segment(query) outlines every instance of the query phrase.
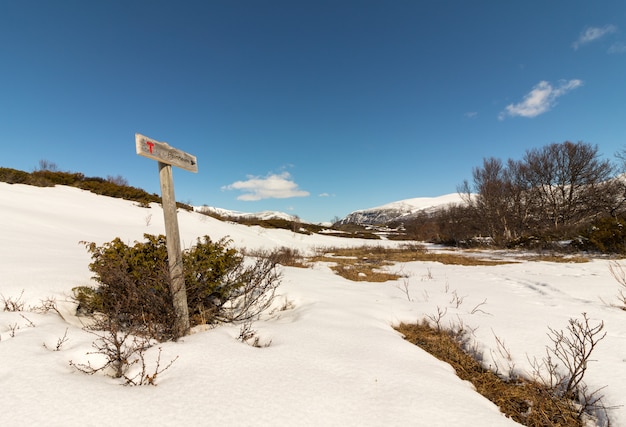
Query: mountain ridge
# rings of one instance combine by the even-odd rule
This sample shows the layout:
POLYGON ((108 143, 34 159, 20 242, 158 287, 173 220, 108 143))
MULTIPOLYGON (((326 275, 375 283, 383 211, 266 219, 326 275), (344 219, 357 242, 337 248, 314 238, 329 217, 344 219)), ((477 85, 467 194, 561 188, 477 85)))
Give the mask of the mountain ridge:
POLYGON ((451 193, 450 194, 433 197, 420 197, 400 200, 395 202, 392 202, 376 207, 353 211, 338 222, 338 224, 379 225, 410 218, 421 212, 429 212, 449 205, 465 203, 459 193, 451 193))

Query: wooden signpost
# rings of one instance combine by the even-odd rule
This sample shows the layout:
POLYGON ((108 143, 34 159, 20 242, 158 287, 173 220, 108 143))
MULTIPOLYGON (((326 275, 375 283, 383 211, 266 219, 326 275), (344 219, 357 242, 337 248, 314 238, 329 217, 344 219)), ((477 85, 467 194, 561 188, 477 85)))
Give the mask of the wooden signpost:
POLYGON ((190 327, 186 291, 184 280, 182 254, 177 216, 177 210, 173 182, 172 165, 193 172, 198 172, 196 157, 174 148, 163 142, 159 142, 137 133, 135 137, 137 154, 158 161, 158 165, 166 234, 166 241, 168 256, 171 282, 170 286, 176 318, 176 337, 186 335, 190 327))

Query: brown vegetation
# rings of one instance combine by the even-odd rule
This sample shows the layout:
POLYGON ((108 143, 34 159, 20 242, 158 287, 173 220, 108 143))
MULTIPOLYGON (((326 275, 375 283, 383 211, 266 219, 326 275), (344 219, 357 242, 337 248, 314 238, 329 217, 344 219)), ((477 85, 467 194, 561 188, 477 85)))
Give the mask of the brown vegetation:
POLYGON ((350 280, 357 281, 382 282, 402 278, 403 274, 386 271, 383 267, 388 267, 400 262, 424 261, 437 262, 450 265, 481 266, 490 266, 510 263, 513 261, 507 261, 484 259, 478 257, 447 253, 436 253, 427 251, 422 245, 407 245, 402 247, 390 248, 379 246, 364 246, 341 248, 323 248, 318 250, 318 254, 307 260, 311 262, 324 262, 331 263, 331 269, 341 276, 350 280))
MULTIPOLYGON (((497 405, 504 414, 525 426, 538 427, 581 427, 585 425, 585 413, 597 410, 606 412, 606 408, 602 405, 601 398, 589 392, 580 382, 570 390, 563 390, 560 383, 554 384, 519 377, 503 378, 480 364, 475 356, 465 350, 467 339, 464 329, 444 330, 437 327, 432 327, 426 322, 414 324, 403 323, 396 327, 406 340, 418 346, 453 367, 460 378, 471 382, 479 393, 497 405)), ((586 363, 593 348, 604 336, 596 336, 602 329, 602 325, 590 328, 587 317, 583 322, 571 320, 569 325, 579 325, 580 329, 572 328, 574 342, 583 342, 590 343, 587 348, 572 347, 563 332, 556 332, 550 328, 556 348, 554 353, 561 361, 558 351, 565 349, 571 356, 581 358, 586 363)), ((581 381, 584 372, 570 366, 570 377, 581 381)), ((555 365, 550 365, 551 373, 554 374, 555 365)))
POLYGON ((320 225, 302 222, 297 219, 291 220, 280 218, 274 218, 264 219, 256 217, 253 215, 222 215, 206 207, 202 207, 197 212, 219 220, 250 226, 258 226, 270 229, 282 229, 291 231, 296 233, 307 234, 317 233, 326 228, 320 225))
MULTIPOLYGON (((62 185, 75 187, 92 192, 96 194, 125 199, 137 202, 144 207, 148 207, 149 203, 161 203, 161 197, 156 194, 151 194, 139 188, 129 186, 124 178, 120 176, 112 177, 110 176, 106 179, 98 177, 86 177, 81 173, 63 172, 55 170, 40 169, 30 173, 9 168, 0 167, 0 182, 5 182, 11 184, 23 184, 44 187, 51 187, 57 185, 62 185)), ((177 203, 178 207, 188 210, 193 210, 191 206, 181 203, 177 203)))

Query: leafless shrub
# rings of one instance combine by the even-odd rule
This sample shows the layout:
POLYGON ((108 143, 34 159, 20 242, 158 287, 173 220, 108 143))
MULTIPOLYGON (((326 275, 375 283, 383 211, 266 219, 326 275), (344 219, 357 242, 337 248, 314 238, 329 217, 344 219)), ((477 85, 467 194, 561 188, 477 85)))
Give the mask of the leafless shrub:
POLYGON ((151 385, 156 386, 157 376, 171 367, 174 362, 178 359, 178 356, 171 360, 165 367, 161 367, 161 360, 162 348, 158 347, 158 353, 154 368, 148 372, 147 364, 144 358, 144 352, 138 352, 139 364, 141 367, 140 371, 133 377, 126 376, 124 377, 126 381, 125 385, 137 386, 142 385, 151 385))
POLYGON ((456 321, 450 321, 449 329, 455 331, 464 335, 475 337, 475 333, 478 327, 471 327, 467 325, 461 317, 457 313, 456 317, 456 321))
MULTIPOLYGON (((12 312, 17 312, 19 315, 26 323, 21 326, 30 327, 36 327, 35 323, 21 312, 25 310, 25 303, 22 299, 24 291, 22 290, 20 294, 17 298, 8 297, 8 298, 1 294, 0 295, 0 301, 3 306, 3 311, 12 312)), ((17 331, 21 328, 18 322, 16 322, 7 324, 9 335, 12 338, 16 336, 17 331)))
POLYGON ((281 312, 293 309, 295 306, 294 302, 285 297, 282 304, 278 307, 276 307, 269 312, 269 316, 274 316, 277 312, 281 312))
POLYGON ((437 313, 435 314, 427 315, 426 317, 431 320, 431 321, 434 325, 434 326, 437 331, 441 331, 442 330, 442 326, 441 325, 443 317, 447 314, 447 308, 444 307, 443 310, 441 307, 437 306, 437 313))
POLYGON ((139 201, 134 205, 142 208, 146 208, 146 209, 150 208, 150 201, 139 201))
POLYGON ((453 291, 452 292, 452 298, 450 302, 450 304, 454 306, 455 308, 459 308, 462 304, 465 298, 465 296, 459 296, 456 290, 455 290, 453 291))
POLYGON ((24 291, 23 289, 20 294, 17 298, 7 297, 0 293, 0 299, 2 303, 3 307, 3 311, 12 312, 18 312, 24 310, 25 304, 22 299, 24 291))
POLYGON ((477 313, 490 314, 481 309, 481 307, 485 305, 486 305, 487 301, 486 297, 482 302, 478 304, 471 310, 470 314, 475 314, 477 313))
POLYGON ((156 385, 157 375, 168 369, 178 357, 172 360, 164 369, 160 367, 161 348, 154 369, 148 369, 145 359, 145 352, 154 345, 152 340, 144 336, 133 335, 130 330, 120 330, 117 322, 112 319, 103 317, 100 321, 86 330, 98 337, 91 345, 96 350, 87 354, 98 354, 104 356, 104 362, 99 366, 93 366, 89 360, 86 364, 70 361, 70 365, 81 372, 91 375, 101 372, 113 378, 124 380, 124 385, 156 385), (140 366, 139 373, 131 375, 131 368, 136 365, 140 366))
POLYGON ((56 163, 45 159, 40 159, 38 165, 38 169, 35 170, 45 171, 49 171, 53 172, 58 171, 58 167, 56 163))
POLYGON ((30 307, 30 311, 38 313, 46 314, 50 312, 54 312, 56 314, 62 319, 64 318, 58 309, 55 297, 50 297, 40 301, 40 305, 36 306, 30 307))
POLYGON ((103 318, 102 322, 107 324, 105 326, 101 323, 92 327, 102 328, 103 331, 86 329, 98 337, 91 345, 96 350, 87 354, 99 354, 105 356, 105 362, 100 366, 93 367, 89 361, 85 364, 77 364, 70 360, 70 365, 75 367, 79 371, 92 375, 98 372, 103 372, 114 378, 123 378, 130 366, 138 362, 135 355, 148 349, 151 345, 149 339, 144 337, 132 336, 129 330, 122 331, 118 329, 117 323, 108 318, 103 318))
POLYGON ((8 324, 9 331, 9 335, 11 338, 15 337, 16 332, 19 328, 20 329, 18 324, 17 323, 8 324))
POLYGON ((20 317, 22 317, 26 322, 26 326, 29 327, 36 327, 36 326, 32 320, 31 320, 24 315, 25 314, 20 313, 20 317))
POLYGON ((565 398, 578 404, 578 413, 581 418, 585 414, 595 414, 607 418, 606 413, 608 409, 602 401, 603 397, 600 393, 602 389, 590 390, 583 381, 589 362, 593 361, 591 355, 598 343, 606 337, 603 321, 593 326, 586 313, 582 313, 583 319, 569 319, 569 324, 566 331, 549 328, 548 335, 552 343, 551 347, 546 349, 546 355, 539 363, 536 359, 532 362, 533 370, 533 376, 546 384, 554 395, 560 398, 565 398))
POLYGON ((495 334, 495 333, 492 329, 492 332, 496 341, 496 350, 491 350, 492 355, 492 359, 494 363, 493 369, 496 374, 499 375, 504 371, 498 364, 497 359, 503 359, 506 363, 506 373, 502 374, 508 379, 512 379, 516 378, 515 369, 515 364, 512 357, 510 350, 506 345, 504 339, 495 334))
POLYGON ((279 309, 279 311, 286 311, 295 308, 295 304, 293 301, 286 298, 285 299, 283 303, 279 309))
POLYGON ((252 320, 246 320, 241 324, 239 336, 236 338, 241 342, 257 348, 268 347, 271 345, 271 340, 268 342, 262 344, 260 338, 257 334, 256 330, 252 329, 252 320))
POLYGON ((119 186, 126 187, 129 185, 127 179, 120 175, 114 176, 108 175, 106 180, 110 183, 114 184, 119 186))
POLYGON ((55 351, 60 351, 62 346, 70 339, 67 337, 68 329, 66 327, 64 335, 58 339, 56 345, 52 348, 48 346, 44 341, 43 346, 43 347, 50 350, 55 351))
POLYGON ((306 263, 305 258, 301 252, 297 249, 283 246, 267 253, 263 254, 258 254, 264 257, 271 259, 274 263, 279 264, 284 266, 299 267, 306 267, 306 263))
POLYGON ((269 258, 258 258, 250 265, 239 264, 236 268, 228 272, 225 278, 225 283, 232 285, 233 293, 229 301, 223 305, 221 310, 216 316, 220 321, 235 322, 258 318, 260 314, 270 307, 274 299, 276 291, 280 283, 281 274, 278 270, 274 261, 269 258))
POLYGON ((252 329, 252 322, 248 321, 243 323, 240 327, 240 331, 239 335, 237 339, 242 342, 246 342, 253 337, 256 333, 256 331, 252 329))
POLYGON ((609 270, 614 279, 617 281, 620 286, 618 290, 618 297, 620 301, 621 307, 622 310, 626 310, 626 272, 622 266, 622 265, 616 262, 609 263, 609 270))
POLYGON ((559 379, 555 386, 561 389, 564 396, 575 397, 581 390, 583 378, 586 372, 592 351, 596 348, 598 342, 605 338, 607 332, 603 332, 604 325, 603 321, 594 326, 590 325, 590 321, 586 313, 583 313, 583 319, 570 319, 567 331, 559 331, 549 328, 549 336, 554 346, 549 350, 563 365, 567 372, 563 377, 559 379))
POLYGON ((400 289, 404 294, 409 302, 413 301, 410 294, 410 287, 409 289, 410 282, 408 277, 403 277, 402 282, 401 284, 396 285, 396 288, 400 289))
MULTIPOLYGON (((496 336, 499 354, 509 362, 509 377, 504 378, 499 374, 497 365, 495 369, 487 369, 481 362, 482 355, 471 345, 469 332, 462 322, 451 324, 449 329, 437 328, 425 321, 415 324, 400 324, 396 329, 403 334, 405 339, 417 345, 452 366, 460 378, 472 382, 477 391, 500 407, 502 412, 517 422, 530 427, 581 427, 592 425, 611 426, 607 413, 608 408, 602 402, 601 390, 591 391, 583 384, 580 375, 574 374, 562 374, 554 361, 563 359, 567 362, 562 362, 574 372, 584 372, 591 351, 604 336, 601 332, 603 325, 591 326, 587 317, 583 313, 583 320, 571 320, 568 330, 569 334, 553 331, 549 334, 554 341, 554 347, 547 355, 548 361, 536 362, 537 372, 541 371, 545 378, 545 367, 549 369, 548 374, 554 381, 541 382, 537 377, 535 380, 513 375, 514 366, 510 352, 502 339, 496 336), (580 380, 571 381, 579 387, 575 393, 565 396, 567 385, 572 377, 580 380)), ((439 315, 430 317, 442 317, 440 308, 439 315)))
POLYGON ((10 323, 6 326, 8 326, 9 336, 12 338, 16 336, 17 331, 21 329, 21 326, 30 327, 36 327, 36 325, 31 320, 21 313, 19 313, 20 317, 21 317, 27 322, 24 324, 20 325, 18 322, 10 323))

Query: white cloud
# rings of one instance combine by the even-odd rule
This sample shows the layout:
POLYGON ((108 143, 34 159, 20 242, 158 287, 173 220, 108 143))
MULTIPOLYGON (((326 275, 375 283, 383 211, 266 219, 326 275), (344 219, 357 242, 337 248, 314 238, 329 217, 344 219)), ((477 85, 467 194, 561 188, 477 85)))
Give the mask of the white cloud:
POLYGON ((292 180, 289 172, 283 172, 279 174, 270 174, 264 177, 252 176, 248 176, 248 179, 244 181, 237 181, 229 185, 222 187, 222 190, 238 190, 245 193, 237 197, 238 200, 247 201, 256 201, 264 199, 277 198, 281 199, 285 198, 300 197, 304 197, 309 196, 309 192, 298 189, 298 185, 292 180))
POLYGON ((581 46, 597 40, 608 34, 613 33, 617 31, 617 27, 613 25, 606 25, 602 27, 590 27, 580 34, 579 38, 571 46, 576 50, 581 46))
POLYGON ((478 116, 478 112, 467 112, 463 115, 467 118, 472 119, 477 117, 478 116))
POLYGON ((531 118, 542 114, 548 111, 555 105, 557 99, 583 84, 582 80, 574 79, 567 81, 563 80, 559 81, 559 84, 555 87, 546 81, 542 81, 533 87, 533 88, 524 98, 520 103, 508 105, 499 115, 499 119, 502 120, 508 116, 514 117, 517 116, 531 118))

